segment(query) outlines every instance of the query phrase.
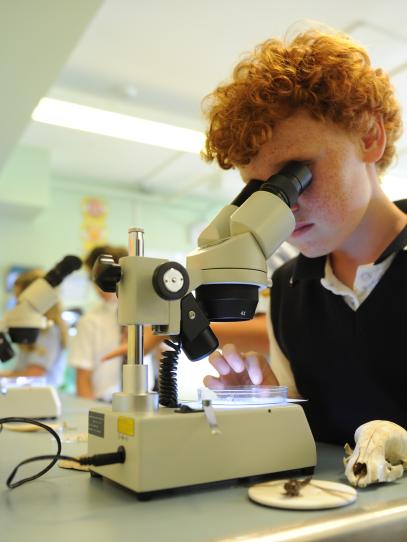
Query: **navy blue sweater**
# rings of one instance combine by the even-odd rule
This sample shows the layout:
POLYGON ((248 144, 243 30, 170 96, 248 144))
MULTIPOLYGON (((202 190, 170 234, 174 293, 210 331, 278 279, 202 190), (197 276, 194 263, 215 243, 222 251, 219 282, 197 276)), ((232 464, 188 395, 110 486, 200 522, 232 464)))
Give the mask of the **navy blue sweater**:
MULTIPOLYGON (((392 253, 396 253, 395 259, 374 289, 355 312, 344 301, 343 297, 326 290, 319 281, 324 275, 325 257, 309 259, 301 255, 285 264, 274 273, 272 292, 272 323, 276 339, 282 351, 289 360, 298 390, 309 401, 303 405, 316 440, 342 444, 346 442, 353 443, 353 435, 358 425, 374 419, 386 419, 407 427, 407 313, 407 250, 402 250, 407 244, 407 226, 394 240, 375 263, 382 261, 392 253)), ((407 200, 403 200, 398 206, 407 212, 407 200)))

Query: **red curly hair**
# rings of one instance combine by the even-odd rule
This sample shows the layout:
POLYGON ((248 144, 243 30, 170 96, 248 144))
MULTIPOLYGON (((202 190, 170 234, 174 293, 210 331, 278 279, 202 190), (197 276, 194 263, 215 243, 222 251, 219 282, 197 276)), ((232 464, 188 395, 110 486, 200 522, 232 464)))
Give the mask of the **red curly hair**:
POLYGON ((270 140, 274 124, 300 109, 306 110, 316 120, 330 120, 353 133, 366 134, 372 126, 372 118, 379 116, 383 118, 387 141, 383 156, 376 165, 380 174, 389 166, 395 154, 395 143, 402 131, 401 112, 388 76, 380 69, 374 69, 365 50, 344 34, 327 34, 313 29, 297 35, 288 45, 277 39, 270 39, 259 45, 234 68, 232 81, 221 85, 203 100, 204 112, 209 121, 209 125, 203 158, 208 161, 217 160, 221 168, 225 169, 248 164, 264 143, 270 140))

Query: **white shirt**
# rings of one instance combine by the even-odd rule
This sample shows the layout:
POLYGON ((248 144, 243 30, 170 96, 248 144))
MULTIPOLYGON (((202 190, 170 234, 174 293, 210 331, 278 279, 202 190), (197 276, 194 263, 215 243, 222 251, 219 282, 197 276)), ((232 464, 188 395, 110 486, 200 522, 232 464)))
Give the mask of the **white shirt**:
POLYGON ((73 367, 92 371, 92 384, 96 399, 110 401, 114 392, 120 391, 121 385, 121 377, 122 357, 116 357, 104 362, 100 360, 104 355, 117 348, 121 341, 121 330, 117 318, 117 303, 109 303, 103 301, 78 320, 77 334, 73 337, 69 354, 69 363, 73 367))
POLYGON ((329 258, 326 258, 325 269, 325 275, 321 280, 322 286, 333 293, 337 295, 343 296, 345 303, 352 308, 355 312, 372 291, 390 266, 396 255, 395 252, 381 262, 376 264, 371 263, 358 266, 353 284, 353 288, 350 288, 341 282, 334 274, 329 258))

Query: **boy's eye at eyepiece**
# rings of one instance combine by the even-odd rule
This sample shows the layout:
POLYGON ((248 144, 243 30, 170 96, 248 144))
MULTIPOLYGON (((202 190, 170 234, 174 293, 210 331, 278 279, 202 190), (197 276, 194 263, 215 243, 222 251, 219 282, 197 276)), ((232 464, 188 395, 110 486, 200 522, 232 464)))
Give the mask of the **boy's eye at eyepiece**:
POLYGON ((291 208, 296 202, 301 193, 308 187, 312 180, 312 175, 308 166, 301 162, 292 161, 285 165, 278 173, 273 175, 260 186, 259 190, 264 191, 268 191, 278 196, 291 208))
POLYGON ((299 196, 311 182, 312 178, 311 172, 308 166, 304 162, 291 161, 284 166, 281 170, 264 181, 252 178, 230 204, 239 207, 254 193, 260 190, 271 192, 279 197, 290 207, 295 204, 299 196))

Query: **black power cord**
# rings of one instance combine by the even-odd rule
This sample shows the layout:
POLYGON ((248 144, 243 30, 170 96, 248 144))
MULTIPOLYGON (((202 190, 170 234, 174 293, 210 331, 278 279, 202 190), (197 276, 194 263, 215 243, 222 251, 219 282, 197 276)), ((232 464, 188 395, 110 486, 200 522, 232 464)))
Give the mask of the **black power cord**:
POLYGON ((25 483, 36 479, 48 472, 56 463, 60 459, 68 460, 76 462, 81 465, 88 465, 101 466, 125 462, 126 456, 124 447, 120 446, 116 452, 96 454, 92 456, 86 456, 79 458, 63 455, 61 454, 62 446, 61 439, 55 430, 46 424, 30 418, 20 417, 7 417, 5 418, 0 418, 0 432, 3 428, 3 424, 18 422, 27 423, 41 427, 50 433, 55 439, 57 443, 57 452, 53 455, 45 455, 32 457, 22 461, 15 467, 7 479, 6 483, 9 488, 12 489, 22 485, 25 483), (36 474, 22 479, 16 482, 13 482, 19 468, 24 465, 35 461, 48 460, 49 458, 51 461, 46 467, 36 474))

